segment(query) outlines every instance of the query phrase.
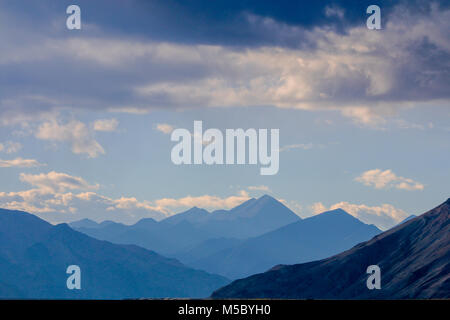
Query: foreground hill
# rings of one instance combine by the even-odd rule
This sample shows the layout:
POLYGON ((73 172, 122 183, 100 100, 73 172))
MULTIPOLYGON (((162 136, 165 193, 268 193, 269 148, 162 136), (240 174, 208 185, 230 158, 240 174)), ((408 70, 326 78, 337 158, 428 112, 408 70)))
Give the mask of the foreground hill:
POLYGON ((72 229, 66 224, 54 226, 28 213, 0 209, 0 298, 56 299, 116 299, 150 297, 205 297, 213 290, 229 282, 224 278, 188 268, 176 260, 166 258, 155 253, 133 245, 118 245, 94 239, 72 229), (66 286, 67 275, 66 268, 70 265, 78 265, 81 269, 81 290, 68 290, 66 286))
POLYGON ((327 259, 308 263, 288 266, 279 266, 267 272, 236 281, 227 286, 216 291, 212 294, 212 298, 284 298, 307 299, 365 299, 369 298, 394 299, 427 298, 450 298, 450 199, 440 206, 375 237, 369 241, 362 243, 347 251, 327 259), (368 290, 366 286, 367 275, 366 268, 370 265, 378 265, 381 269, 381 290, 368 290))

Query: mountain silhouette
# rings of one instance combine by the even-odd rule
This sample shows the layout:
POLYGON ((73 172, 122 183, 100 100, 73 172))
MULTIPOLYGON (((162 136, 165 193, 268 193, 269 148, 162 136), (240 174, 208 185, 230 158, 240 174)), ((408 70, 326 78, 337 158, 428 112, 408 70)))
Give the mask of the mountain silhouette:
POLYGON ((162 221, 162 224, 186 221, 212 234, 216 237, 221 237, 243 239, 260 235, 301 219, 301 218, 280 202, 271 196, 265 195, 257 199, 253 198, 229 210, 217 210, 210 213, 202 209, 194 208, 183 213, 168 218, 162 221))
POLYGON ((266 195, 256 199, 251 199, 230 210, 219 210, 211 212, 196 207, 158 222, 152 219, 143 219, 131 226, 114 223, 101 223, 93 226, 91 221, 80 221, 70 226, 91 226, 76 229, 96 238, 122 244, 135 244, 179 260, 189 266, 234 279, 240 278, 265 271, 277 264, 290 264, 311 261, 324 258, 350 248, 356 244, 369 239, 382 231, 372 225, 367 225, 340 209, 328 212, 303 220, 274 198, 266 195))
POLYGON ((212 293, 212 298, 277 298, 300 299, 392 299, 450 298, 450 227, 449 223, 450 205, 450 198, 445 203, 423 214, 379 235, 368 241, 360 244, 347 251, 326 259, 303 264, 287 266, 280 265, 267 272, 236 281, 212 293), (366 285, 368 275, 366 271, 369 265, 379 265, 381 272, 381 289, 369 290, 366 285))
MULTIPOLYGON (((181 256, 179 258, 188 265, 225 276, 232 279, 240 278, 265 271, 277 264, 290 264, 311 261, 324 258, 350 248, 358 243, 369 239, 382 232, 373 225, 367 225, 340 209, 337 209, 292 223, 260 236, 241 241, 222 250, 194 261, 185 258, 181 256)), ((230 240, 226 241, 222 239, 221 245, 230 244, 230 240)))
POLYGON ((154 252, 132 245, 118 245, 95 239, 74 230, 66 224, 62 224, 54 226, 35 216, 24 212, 0 209, 0 298, 41 299, 117 299, 150 297, 204 297, 209 295, 211 291, 227 283, 225 278, 189 268, 176 260, 166 258, 154 252), (66 270, 69 265, 78 265, 81 269, 81 290, 69 290, 66 285, 67 277, 66 270))
MULTIPOLYGON (((167 218, 159 222, 152 219, 143 219, 130 226, 117 223, 109 223, 103 226, 98 224, 93 226, 84 220, 69 224, 75 229, 95 238, 121 244, 135 244, 165 255, 180 255, 205 241, 216 238, 223 238, 232 241, 257 236, 293 222, 301 220, 297 215, 277 200, 266 195, 258 199, 251 199, 230 210, 218 210, 211 213, 205 210, 194 207, 186 211, 167 218)), ((223 249, 223 245, 219 244, 216 250, 223 249)))

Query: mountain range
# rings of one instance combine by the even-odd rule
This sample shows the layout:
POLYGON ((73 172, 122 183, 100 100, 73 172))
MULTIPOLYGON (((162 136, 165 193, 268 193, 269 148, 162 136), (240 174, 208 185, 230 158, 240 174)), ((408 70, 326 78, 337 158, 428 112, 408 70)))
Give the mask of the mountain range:
POLYGON ((213 293, 212 298, 263 298, 286 299, 411 299, 450 298, 450 198, 446 202, 416 218, 410 219, 398 226, 376 236, 370 240, 359 244, 349 250, 329 258, 308 263, 292 265, 279 265, 264 273, 254 275, 244 279, 237 280, 213 293), (378 265, 381 273, 381 288, 369 290, 366 284, 368 276, 366 269, 372 265, 378 265))
POLYGON ((0 298, 5 299, 111 299, 167 297, 206 297, 215 289, 230 282, 223 277, 188 268, 176 260, 166 258, 156 253, 134 245, 119 245, 95 239, 74 230, 66 224, 52 225, 31 214, 23 212, 0 209, 0 298), (69 265, 78 265, 81 270, 81 290, 69 290, 66 285, 67 277, 66 270, 69 265))
POLYGON ((210 212, 195 207, 187 211, 170 217, 159 222, 152 219, 144 219, 131 226, 106 221, 99 224, 89 220, 83 220, 71 224, 72 228, 96 238, 122 244, 135 244, 178 259, 189 266, 234 279, 265 271, 277 264, 299 263, 327 257, 352 247, 358 243, 369 239, 381 232, 377 227, 363 223, 341 209, 334 210, 303 220, 280 202, 267 194, 257 199, 251 199, 228 211, 222 210, 210 212))
POLYGON ((358 243, 369 239, 381 232, 377 227, 363 223, 341 209, 336 209, 305 219, 287 225, 270 232, 234 244, 222 240, 222 244, 229 243, 228 247, 196 260, 191 259, 196 256, 189 250, 186 255, 191 255, 190 257, 179 255, 178 258, 190 266, 214 273, 220 274, 232 279, 242 278, 253 274, 263 272, 278 264, 289 264, 312 261, 330 256, 350 248, 358 243))

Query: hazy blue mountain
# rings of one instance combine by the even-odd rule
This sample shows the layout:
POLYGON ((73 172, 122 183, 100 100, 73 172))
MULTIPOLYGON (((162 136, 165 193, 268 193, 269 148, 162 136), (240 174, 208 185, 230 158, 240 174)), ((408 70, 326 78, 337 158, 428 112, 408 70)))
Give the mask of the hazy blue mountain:
POLYGON ((166 255, 181 251, 185 248, 191 247, 202 242, 207 239, 213 236, 208 231, 198 228, 187 221, 182 221, 172 224, 164 224, 149 218, 141 220, 135 224, 130 226, 118 223, 112 223, 103 227, 87 228, 75 228, 76 230, 98 239, 108 241, 119 244, 134 244, 166 255))
POLYGON ((203 241, 199 244, 192 246, 172 255, 187 265, 202 265, 197 263, 197 261, 208 260, 208 258, 222 251, 236 246, 241 243, 245 241, 245 240, 230 238, 214 238, 203 241))
POLYGON ((213 298, 269 298, 310 299, 409 299, 450 298, 450 198, 445 203, 414 219, 410 220, 342 253, 326 259, 303 264, 287 266, 280 265, 267 272, 236 281, 225 287, 220 289, 213 293, 213 298), (369 265, 378 265, 381 270, 381 290, 368 290, 366 283, 368 277, 366 270, 369 265))
MULTIPOLYGON (((230 210, 221 210, 210 213, 204 209, 194 208, 170 217, 158 222, 152 219, 143 219, 131 226, 114 223, 110 223, 103 227, 77 227, 80 223, 72 223, 71 226, 77 230, 96 238, 122 244, 135 244, 166 255, 180 254, 195 247, 207 240, 223 238, 232 239, 244 239, 262 234, 293 222, 301 220, 297 215, 277 200, 267 195, 257 199, 251 199, 240 205, 230 210)), ((217 249, 223 249, 223 244, 217 244, 217 249)))
POLYGON ((101 225, 100 224, 90 219, 86 219, 88 218, 84 219, 70 223, 69 224, 72 228, 76 229, 83 228, 97 228, 101 225))
POLYGON ((229 278, 234 279, 265 271, 277 264, 290 264, 311 261, 324 258, 350 248, 358 243, 369 239, 381 232, 377 227, 365 224, 341 209, 337 209, 290 224, 260 236, 248 239, 237 244, 194 261, 190 260, 185 260, 190 266, 223 275, 229 278))
POLYGON ((28 213, 0 209, 0 298, 21 298, 44 299, 48 298, 91 299, 114 299, 152 297, 205 297, 213 290, 227 283, 225 278, 189 268, 176 260, 166 258, 154 252, 132 245, 118 245, 95 239, 74 230, 66 224, 54 226, 28 213), (81 267, 81 290, 68 290, 66 286, 67 275, 66 268, 74 264, 81 267))
POLYGON ((178 223, 181 221, 186 221, 206 231, 206 230, 216 238, 224 237, 225 238, 233 238, 244 239, 259 235, 296 221, 301 220, 294 212, 272 197, 265 195, 257 199, 253 198, 230 210, 219 210, 208 213, 206 210, 195 208, 168 218, 160 222, 163 224, 169 224, 178 223))

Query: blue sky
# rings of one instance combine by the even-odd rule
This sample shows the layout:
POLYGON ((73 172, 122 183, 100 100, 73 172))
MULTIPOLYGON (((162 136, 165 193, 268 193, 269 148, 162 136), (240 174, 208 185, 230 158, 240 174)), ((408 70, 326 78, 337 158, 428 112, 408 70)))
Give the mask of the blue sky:
POLYGON ((450 149, 449 100, 450 10, 447 2, 411 1, 380 1, 383 30, 367 30, 365 8, 371 3, 363 1, 272 2, 178 1, 80 1, 83 29, 68 31, 65 25, 67 1, 38 1, 24 4, 19 1, 0 1, 0 8, 0 114, 0 207, 30 211, 54 223, 89 218, 100 221, 107 219, 131 223, 143 217, 162 218, 195 205, 211 210, 232 207, 250 198, 267 193, 282 201, 303 218, 331 208, 341 207, 362 220, 386 229, 411 214, 420 214, 448 198, 450 149), (280 171, 274 176, 259 176, 259 166, 175 166, 170 159, 170 131, 176 128, 193 129, 193 120, 202 120, 205 129, 280 128, 280 171))

